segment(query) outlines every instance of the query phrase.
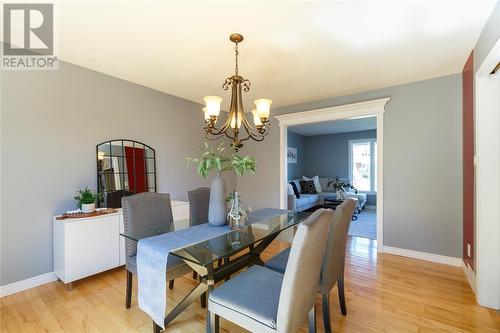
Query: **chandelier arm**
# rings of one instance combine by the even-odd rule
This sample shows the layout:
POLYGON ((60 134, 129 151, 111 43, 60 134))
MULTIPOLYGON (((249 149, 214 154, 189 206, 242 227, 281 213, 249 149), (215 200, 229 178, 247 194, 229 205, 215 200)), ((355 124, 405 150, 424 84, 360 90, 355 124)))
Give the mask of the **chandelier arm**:
POLYGON ((251 131, 252 133, 253 127, 250 123, 245 115, 243 113, 242 122, 248 134, 250 134, 251 131))
POLYGON ((227 132, 226 130, 226 132, 222 133, 226 135, 226 137, 232 140, 234 140, 234 137, 229 135, 227 132))
POLYGON ((214 141, 214 140, 218 140, 219 138, 223 136, 223 134, 221 134, 217 136, 211 136, 210 137, 211 133, 206 133, 205 136, 206 139, 214 141))
POLYGON ((215 129, 215 132, 209 131, 212 135, 216 136, 218 135, 222 135, 230 126, 230 119, 228 116, 228 118, 220 129, 216 129, 215 127, 212 129, 215 129))
POLYGON ((249 140, 250 138, 254 140, 259 142, 264 140, 265 136, 270 132, 267 131, 267 127, 268 126, 264 125, 262 133, 253 131, 250 127, 248 128, 245 126, 244 125, 246 132, 247 130, 247 136, 239 141, 242 141, 240 142, 249 140))
POLYGON ((259 142, 264 140, 266 134, 262 134, 250 133, 249 135, 244 138, 240 140, 241 142, 249 140, 250 138, 255 141, 259 142))

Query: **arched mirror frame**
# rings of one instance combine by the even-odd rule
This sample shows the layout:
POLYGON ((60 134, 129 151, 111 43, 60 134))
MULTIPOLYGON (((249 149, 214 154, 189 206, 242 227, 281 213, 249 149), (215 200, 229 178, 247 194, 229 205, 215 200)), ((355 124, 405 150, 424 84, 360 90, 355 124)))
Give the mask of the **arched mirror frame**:
POLYGON ((115 139, 102 142, 96 145, 97 191, 100 194, 98 202, 99 207, 106 207, 116 208, 121 207, 121 197, 124 196, 144 192, 157 192, 156 171, 156 155, 155 150, 150 146, 139 141, 127 139, 115 139), (132 167, 132 173, 129 172, 132 167))

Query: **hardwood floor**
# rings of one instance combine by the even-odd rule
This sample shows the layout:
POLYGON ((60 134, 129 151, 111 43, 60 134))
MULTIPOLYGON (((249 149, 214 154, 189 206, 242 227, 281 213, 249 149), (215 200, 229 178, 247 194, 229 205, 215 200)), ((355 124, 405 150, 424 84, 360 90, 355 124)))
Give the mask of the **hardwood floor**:
MULTIPOLYGON (((478 306, 460 268, 426 262, 387 254, 377 255, 375 241, 353 237, 349 241, 346 262, 346 294, 348 314, 345 318, 340 313, 336 288, 332 293, 332 323, 334 332, 500 332, 500 315, 495 311, 478 306)), ((0 333, 37 332, 152 332, 152 322, 137 306, 136 278, 134 282, 132 309, 126 310, 124 306, 125 298, 125 270, 120 268, 74 283, 74 289, 68 293, 61 282, 54 282, 0 299, 0 333)), ((167 327, 167 332, 203 332, 205 328, 205 312, 197 302, 167 327)), ((176 304, 195 284, 190 274, 175 281, 175 288, 169 291, 168 300, 171 305, 176 304)), ((264 260, 286 247, 286 243, 275 241, 264 254, 264 260)), ((221 332, 244 332, 234 324, 221 320, 221 332)), ((317 320, 319 332, 324 331, 319 311, 317 320)), ((305 323, 300 332, 308 332, 305 323)), ((320 311, 321 300, 319 296, 317 303, 320 311)))

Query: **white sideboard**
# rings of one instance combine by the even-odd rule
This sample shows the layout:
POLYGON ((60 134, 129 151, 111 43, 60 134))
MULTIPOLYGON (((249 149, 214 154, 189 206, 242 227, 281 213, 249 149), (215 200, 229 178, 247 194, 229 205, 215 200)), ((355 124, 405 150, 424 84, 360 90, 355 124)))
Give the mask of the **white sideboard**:
MULTIPOLYGON (((116 213, 87 218, 69 218, 62 220, 57 220, 58 215, 53 217, 53 240, 54 274, 70 288, 73 281, 111 269, 125 264, 126 255, 125 248, 125 240, 120 234, 124 229, 122 212, 120 208, 116 213)), ((189 206, 188 202, 172 200, 172 207, 173 217, 175 222, 186 220, 187 225, 189 216, 189 206)))

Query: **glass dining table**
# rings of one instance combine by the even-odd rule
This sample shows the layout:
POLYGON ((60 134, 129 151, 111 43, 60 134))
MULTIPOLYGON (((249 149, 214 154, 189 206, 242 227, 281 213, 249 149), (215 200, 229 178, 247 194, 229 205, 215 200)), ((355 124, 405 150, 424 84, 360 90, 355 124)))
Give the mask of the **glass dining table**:
MULTIPOLYGON (((167 314, 164 321, 165 327, 181 313, 200 296, 204 299, 201 306, 206 308, 206 299, 216 283, 229 279, 234 274, 243 269, 252 265, 264 265, 264 261, 260 258, 262 253, 280 233, 295 226, 309 217, 309 213, 285 211, 270 217, 259 217, 258 210, 253 213, 249 213, 250 224, 243 228, 231 230, 227 233, 173 250, 170 254, 180 258, 198 274, 198 285, 179 303, 167 314)), ((189 221, 185 220, 166 225, 160 225, 139 229, 131 230, 121 233, 122 237, 135 241, 182 229, 189 228, 189 221)), ((160 326, 153 322, 153 328, 155 333, 161 330, 160 326)), ((210 327, 208 315, 207 318, 207 331, 210 327)))

